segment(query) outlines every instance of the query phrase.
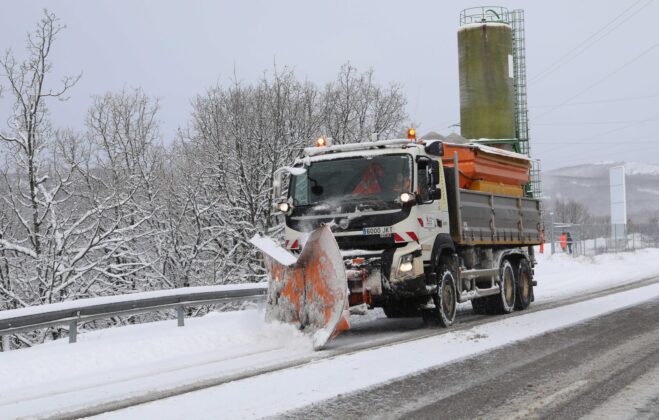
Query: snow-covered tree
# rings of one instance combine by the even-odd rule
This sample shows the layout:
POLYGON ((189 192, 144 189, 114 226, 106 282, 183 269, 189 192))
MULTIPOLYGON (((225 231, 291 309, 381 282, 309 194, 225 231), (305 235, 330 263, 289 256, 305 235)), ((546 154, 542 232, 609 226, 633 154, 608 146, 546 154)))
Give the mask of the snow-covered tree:
MULTIPOLYGON (((50 87, 49 78, 53 69, 49 59, 56 36, 63 28, 52 13, 45 11, 36 31, 28 37, 27 58, 20 63, 8 52, 0 64, 14 101, 13 112, 9 119, 7 128, 0 133, 3 160, 1 169, 2 179, 2 216, 0 220, 0 263, 1 271, 0 296, 4 307, 12 308, 71 299, 117 291, 108 279, 125 281, 127 273, 142 268, 132 260, 140 251, 132 247, 133 243, 149 234, 143 227, 151 214, 129 205, 138 191, 133 182, 115 183, 99 164, 94 144, 78 133, 55 130, 50 123, 47 104, 54 99, 62 99, 79 77, 65 77, 57 87, 50 87)), ((45 337, 44 332, 32 340, 42 341, 45 337)), ((28 342, 28 338, 18 335, 18 339, 28 342)))
POLYGON ((406 101, 401 85, 393 83, 385 87, 377 85, 374 81, 374 70, 369 70, 360 74, 356 68, 348 63, 342 66, 336 80, 327 84, 324 89, 322 101, 322 126, 327 135, 332 138, 335 144, 342 144, 352 142, 370 141, 374 134, 380 139, 386 139, 401 131, 402 124, 407 117, 405 110, 406 101))
POLYGON ((8 268, 5 274, 7 284, 12 288, 0 290, 11 307, 33 303, 35 296, 42 301, 51 302, 56 294, 66 294, 66 290, 60 288, 61 267, 56 260, 65 245, 64 233, 59 226, 62 215, 58 214, 55 208, 66 194, 65 189, 70 182, 70 174, 58 166, 59 161, 49 148, 55 135, 48 118, 47 102, 53 99, 62 98, 77 81, 79 77, 64 77, 58 87, 50 87, 47 79, 52 69, 49 57, 56 37, 63 28, 52 13, 45 11, 35 31, 27 37, 27 58, 20 63, 11 51, 7 51, 0 64, 9 94, 14 100, 12 112, 7 122, 7 129, 0 132, 5 160, 2 170, 5 183, 3 198, 5 210, 13 216, 12 236, 4 235, 0 242, 5 264, 8 268), (20 284, 12 280, 15 276, 29 280, 20 284), (25 259, 25 264, 16 262, 25 259))
POLYGON ((206 181, 201 187, 207 189, 207 201, 216 203, 207 213, 211 224, 224 227, 215 242, 225 261, 226 274, 233 280, 244 278, 256 279, 264 274, 254 248, 247 242, 256 231, 269 231, 273 228, 271 214, 271 186, 274 173, 277 168, 292 160, 309 141, 319 132, 318 91, 312 84, 299 82, 291 71, 286 70, 274 72, 272 79, 265 76, 254 86, 244 86, 236 81, 228 88, 218 86, 197 97, 194 103, 193 120, 189 131, 183 138, 183 147, 186 151, 185 157, 197 163, 197 168, 203 168, 203 173, 198 175, 206 181))
POLYGON ((166 212, 164 197, 168 191, 164 183, 165 150, 162 146, 157 117, 159 105, 157 100, 149 97, 139 89, 129 92, 125 90, 118 93, 109 93, 95 98, 87 116, 88 137, 92 155, 91 165, 80 173, 84 174, 85 184, 89 190, 98 190, 101 194, 110 192, 122 198, 122 205, 105 214, 101 223, 106 229, 116 224, 126 232, 126 241, 118 252, 106 247, 103 251, 111 254, 112 263, 103 280, 115 293, 128 290, 140 290, 174 286, 175 280, 169 277, 163 268, 163 262, 167 257, 168 249, 166 242, 167 225, 164 220, 166 212))
POLYGON ((589 224, 593 222, 593 217, 585 205, 579 202, 572 200, 564 200, 560 199, 555 201, 554 206, 555 218, 556 222, 580 225, 589 224))

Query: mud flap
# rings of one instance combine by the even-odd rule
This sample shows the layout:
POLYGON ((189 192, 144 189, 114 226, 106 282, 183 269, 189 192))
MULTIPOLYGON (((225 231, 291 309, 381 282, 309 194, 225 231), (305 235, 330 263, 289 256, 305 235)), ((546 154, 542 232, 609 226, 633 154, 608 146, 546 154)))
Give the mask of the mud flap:
POLYGON ((262 251, 270 276, 266 314, 267 318, 296 324, 301 330, 312 336, 314 348, 319 350, 332 338, 336 336, 342 331, 349 329, 348 288, 345 270, 339 248, 329 228, 323 226, 311 233, 300 255, 297 259, 285 250, 275 244, 271 239, 254 236, 250 242, 262 251))

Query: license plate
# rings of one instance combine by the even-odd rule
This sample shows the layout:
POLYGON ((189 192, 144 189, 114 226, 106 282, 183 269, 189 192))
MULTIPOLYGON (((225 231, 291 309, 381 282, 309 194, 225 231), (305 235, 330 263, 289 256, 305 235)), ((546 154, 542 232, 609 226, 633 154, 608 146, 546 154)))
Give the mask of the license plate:
POLYGON ((371 227, 367 228, 363 228, 362 233, 364 235, 379 235, 382 237, 388 237, 392 235, 393 229, 392 227, 371 227))

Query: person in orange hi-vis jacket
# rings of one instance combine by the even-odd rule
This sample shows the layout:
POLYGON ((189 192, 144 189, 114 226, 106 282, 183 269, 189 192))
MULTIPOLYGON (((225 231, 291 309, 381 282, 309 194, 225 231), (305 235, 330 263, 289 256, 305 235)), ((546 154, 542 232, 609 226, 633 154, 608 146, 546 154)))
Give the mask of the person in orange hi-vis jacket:
POLYGON ((565 253, 567 246, 567 235, 565 231, 561 234, 559 242, 561 248, 565 253))
POLYGON ((371 162, 363 174, 360 181, 354 189, 353 188, 352 194, 359 195, 367 195, 376 194, 382 191, 379 181, 384 178, 385 172, 381 165, 375 162, 371 162))

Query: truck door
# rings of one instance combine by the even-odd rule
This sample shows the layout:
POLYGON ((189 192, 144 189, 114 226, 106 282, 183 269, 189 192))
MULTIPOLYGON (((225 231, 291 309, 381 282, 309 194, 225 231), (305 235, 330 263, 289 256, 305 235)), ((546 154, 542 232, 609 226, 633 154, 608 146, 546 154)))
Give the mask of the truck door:
POLYGON ((417 160, 416 183, 415 190, 418 196, 417 219, 419 226, 419 239, 423 249, 423 256, 425 261, 429 260, 432 249, 436 236, 440 233, 448 233, 449 231, 447 206, 446 201, 446 191, 444 191, 444 184, 443 175, 440 162, 421 155, 417 160))

